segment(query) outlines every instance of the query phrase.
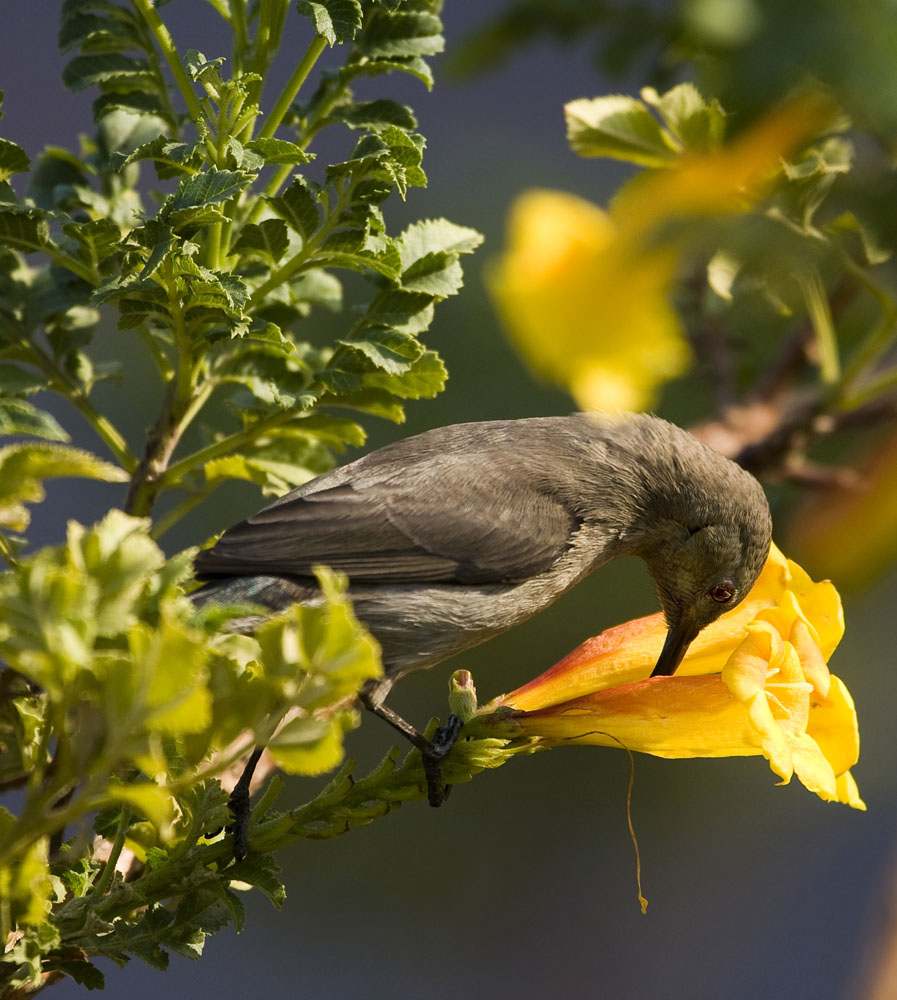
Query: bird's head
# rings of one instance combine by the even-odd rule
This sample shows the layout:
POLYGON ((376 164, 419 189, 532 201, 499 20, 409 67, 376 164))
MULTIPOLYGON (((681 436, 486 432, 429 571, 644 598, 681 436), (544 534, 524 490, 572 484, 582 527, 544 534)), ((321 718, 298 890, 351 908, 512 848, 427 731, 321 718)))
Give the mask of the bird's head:
POLYGON ((757 483, 756 494, 746 504, 742 496, 728 507, 725 518, 709 523, 669 522, 665 541, 652 551, 647 561, 655 582, 668 627, 667 639, 652 675, 673 674, 692 641, 703 628, 739 604, 752 587, 766 560, 771 540, 771 523, 767 506, 757 483))

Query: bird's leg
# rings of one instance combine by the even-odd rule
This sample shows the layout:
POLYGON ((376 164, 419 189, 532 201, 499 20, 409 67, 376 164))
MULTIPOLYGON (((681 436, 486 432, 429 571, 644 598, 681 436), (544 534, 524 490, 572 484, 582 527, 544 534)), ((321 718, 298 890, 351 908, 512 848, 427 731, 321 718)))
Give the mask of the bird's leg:
POLYGON ((246 855, 248 848, 248 828, 250 812, 250 784, 257 765, 264 751, 264 747, 256 747, 249 758, 239 779, 232 791, 229 798, 229 808, 233 818, 233 822, 229 829, 233 834, 233 853, 236 860, 241 861, 246 855))
POLYGON ((394 683, 394 678, 383 677, 367 682, 359 693, 359 699, 366 708, 389 724, 407 739, 420 751, 428 789, 428 802, 433 807, 440 807, 448 796, 451 786, 446 786, 443 780, 441 762, 455 744, 463 722, 457 715, 450 715, 445 725, 437 729, 432 740, 428 739, 397 713, 383 703, 394 683))

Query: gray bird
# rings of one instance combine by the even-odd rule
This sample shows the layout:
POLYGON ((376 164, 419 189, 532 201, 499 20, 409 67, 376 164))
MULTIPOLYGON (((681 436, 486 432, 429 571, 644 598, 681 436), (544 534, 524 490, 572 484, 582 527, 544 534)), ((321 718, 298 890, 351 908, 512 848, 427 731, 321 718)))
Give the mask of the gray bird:
MULTIPOLYGON (((764 564, 771 540, 771 515, 762 489, 753 476, 678 427, 649 415, 630 415, 617 419, 580 415, 471 423, 438 428, 391 444, 301 486, 229 530, 196 557, 196 576, 210 582, 191 596, 196 603, 248 601, 276 610, 317 598, 313 567, 322 563, 347 574, 356 614, 382 645, 384 676, 363 689, 362 701, 437 760, 454 735, 443 732, 436 747, 382 703, 395 681, 406 673, 431 666, 523 622, 552 603, 589 573, 618 556, 637 555, 644 560, 655 582, 668 627, 667 638, 653 674, 672 674, 699 630, 742 601, 764 564)), ((441 797, 431 784, 431 802, 441 797)))

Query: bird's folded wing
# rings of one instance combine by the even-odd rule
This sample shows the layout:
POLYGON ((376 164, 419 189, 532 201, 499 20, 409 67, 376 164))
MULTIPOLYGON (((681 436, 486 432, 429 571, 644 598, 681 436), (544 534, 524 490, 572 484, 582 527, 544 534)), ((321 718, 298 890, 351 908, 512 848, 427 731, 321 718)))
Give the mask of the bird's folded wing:
POLYGON ((311 575, 314 566, 323 564, 346 573, 352 581, 494 583, 522 580, 547 570, 568 549, 578 521, 559 501, 519 474, 509 479, 506 464, 481 462, 474 470, 438 456, 409 468, 359 468, 357 475, 327 474, 227 531, 212 548, 199 553, 195 564, 199 577, 247 574, 311 575))

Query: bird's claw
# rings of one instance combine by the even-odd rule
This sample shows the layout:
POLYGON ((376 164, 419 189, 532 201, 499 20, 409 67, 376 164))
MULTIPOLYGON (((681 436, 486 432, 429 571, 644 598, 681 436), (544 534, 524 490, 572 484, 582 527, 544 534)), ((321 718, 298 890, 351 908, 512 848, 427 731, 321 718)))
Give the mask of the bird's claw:
POLYGON ((457 741, 463 722, 458 715, 450 715, 445 725, 438 727, 428 745, 421 749, 422 761, 427 782, 428 800, 431 807, 437 808, 444 804, 450 793, 452 786, 444 784, 441 763, 457 741))
POLYGON ((243 861, 248 851, 248 830, 250 814, 250 797, 248 787, 242 787, 238 785, 231 793, 228 802, 233 821, 225 830, 233 836, 233 856, 236 861, 243 861))

